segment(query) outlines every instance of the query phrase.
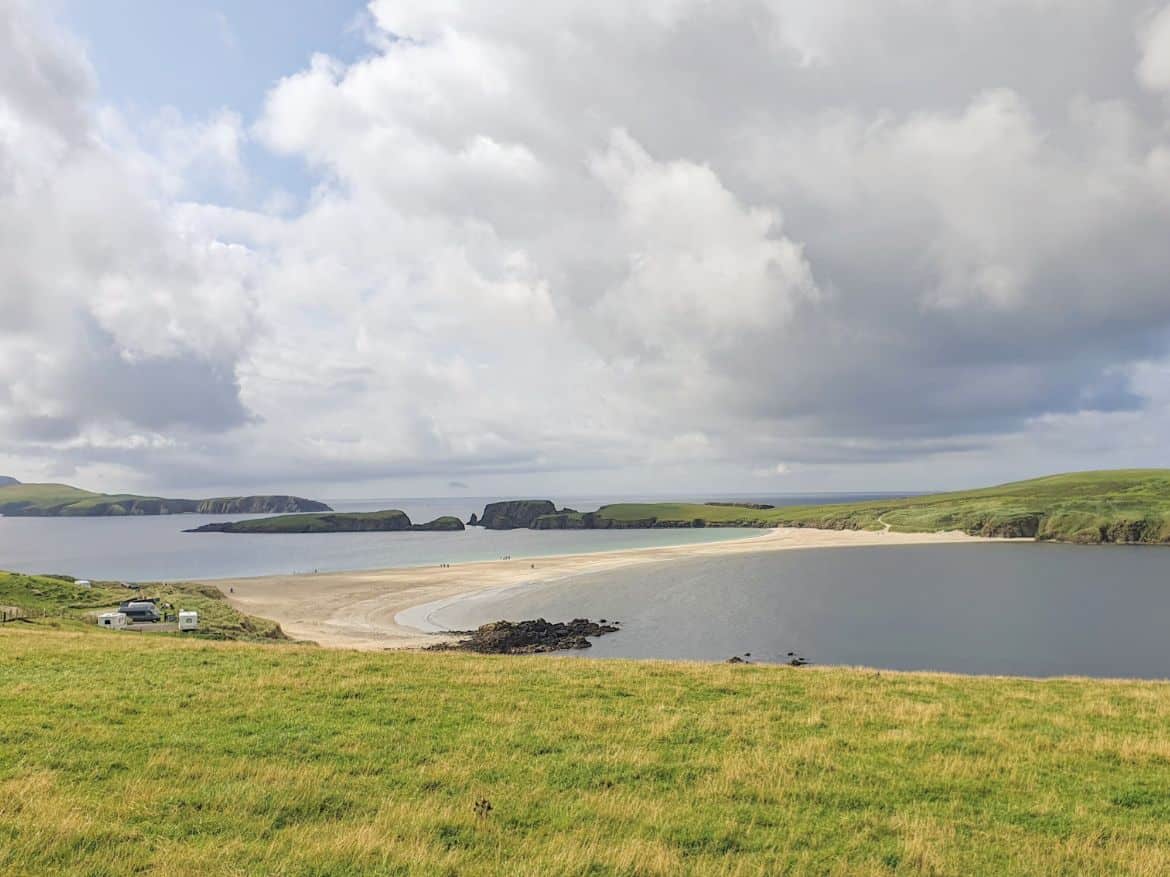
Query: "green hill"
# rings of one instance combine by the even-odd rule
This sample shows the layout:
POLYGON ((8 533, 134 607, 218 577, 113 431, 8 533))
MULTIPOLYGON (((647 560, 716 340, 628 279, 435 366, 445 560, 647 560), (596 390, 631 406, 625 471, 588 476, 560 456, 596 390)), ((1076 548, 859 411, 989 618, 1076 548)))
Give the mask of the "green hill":
POLYGON ((16 483, 0 486, 0 515, 51 517, 164 515, 191 513, 216 514, 264 514, 331 511, 329 505, 299 497, 283 495, 269 495, 222 497, 198 500, 165 498, 124 494, 101 494, 62 484, 47 483, 24 484, 16 483))
POLYGON ((1082 543, 1170 543, 1170 469, 1112 470, 1058 475, 975 490, 857 503, 763 509, 719 504, 656 503, 607 505, 590 514, 566 511, 540 517, 532 525, 539 529, 723 526, 770 527, 786 526, 837 529, 890 529, 908 532, 959 531, 982 536, 1021 537, 1082 543))

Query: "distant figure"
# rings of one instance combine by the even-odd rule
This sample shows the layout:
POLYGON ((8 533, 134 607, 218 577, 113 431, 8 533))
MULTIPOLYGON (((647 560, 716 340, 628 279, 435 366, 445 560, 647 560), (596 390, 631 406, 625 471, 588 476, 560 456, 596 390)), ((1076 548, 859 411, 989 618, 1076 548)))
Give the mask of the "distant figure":
POLYGON ((234 593, 234 587, 229 587, 229 593, 234 593))

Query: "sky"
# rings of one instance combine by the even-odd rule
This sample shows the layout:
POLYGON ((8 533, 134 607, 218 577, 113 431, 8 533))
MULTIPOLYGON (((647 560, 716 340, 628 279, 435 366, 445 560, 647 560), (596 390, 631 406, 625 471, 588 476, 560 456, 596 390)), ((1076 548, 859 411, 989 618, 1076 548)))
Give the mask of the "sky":
POLYGON ((1167 465, 1170 422, 1170 4, 1142 0, 622 0, 155 3, 142 0, 0 0, 0 473, 103 490, 296 492, 326 497, 767 493, 960 488, 1074 469, 1167 465))

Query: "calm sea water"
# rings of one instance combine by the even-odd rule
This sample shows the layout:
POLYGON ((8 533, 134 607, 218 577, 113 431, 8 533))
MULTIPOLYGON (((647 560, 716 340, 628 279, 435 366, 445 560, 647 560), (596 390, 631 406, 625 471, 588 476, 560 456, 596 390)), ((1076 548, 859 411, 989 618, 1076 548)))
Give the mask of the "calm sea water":
POLYGON ((784 662, 792 651, 817 664, 858 665, 880 668, 1036 676, 1070 675, 1152 678, 1170 678, 1170 548, 1006 544, 860 548, 797 551, 701 559, 594 575, 461 601, 431 615, 431 621, 453 629, 466 629, 491 620, 538 618, 565 620, 580 616, 622 620, 622 632, 599 639, 580 656, 720 660, 751 651, 750 660, 784 662))
MULTIPOLYGON (((758 532, 729 529, 596 531, 486 531, 477 527, 454 533, 371 533, 272 535, 226 534, 189 534, 181 531, 215 521, 244 519, 250 516, 183 515, 123 518, 0 518, 0 569, 132 581, 228 577, 297 572, 384 568, 491 559, 506 556, 523 557, 724 540, 758 532)), ((417 523, 450 513, 466 520, 472 512, 479 514, 493 497, 438 499, 327 500, 337 511, 366 511, 400 507, 417 523)), ((876 497, 881 495, 821 495, 749 497, 754 501, 778 504, 806 504, 876 497)), ((587 511, 622 497, 567 498, 557 503, 587 511)), ((722 496, 718 499, 746 499, 722 496)))

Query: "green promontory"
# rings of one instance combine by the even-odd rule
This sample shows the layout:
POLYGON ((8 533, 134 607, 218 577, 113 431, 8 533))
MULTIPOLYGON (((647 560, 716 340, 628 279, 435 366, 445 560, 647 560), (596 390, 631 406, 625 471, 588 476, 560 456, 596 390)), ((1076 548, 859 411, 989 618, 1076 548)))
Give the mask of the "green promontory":
POLYGON ((853 503, 785 507, 769 509, 742 505, 669 503, 613 504, 585 514, 566 509, 537 517, 530 525, 536 529, 602 529, 696 527, 803 527, 829 529, 890 529, 902 532, 958 531, 987 537, 1018 537, 1081 543, 1170 544, 1170 469, 1097 471, 1052 476, 976 490, 853 503))
POLYGON ((299 497, 284 495, 262 495, 212 498, 199 500, 167 498, 122 494, 101 494, 62 484, 23 484, 16 482, 0 486, 0 516, 66 517, 127 516, 145 516, 193 513, 208 514, 269 514, 332 511, 327 504, 299 497))
POLYGON ((400 510, 385 510, 376 512, 287 515, 222 523, 213 523, 185 531, 197 533, 206 532, 268 534, 427 531, 460 531, 464 529, 463 523, 456 517, 444 516, 423 524, 413 524, 408 516, 400 510))

